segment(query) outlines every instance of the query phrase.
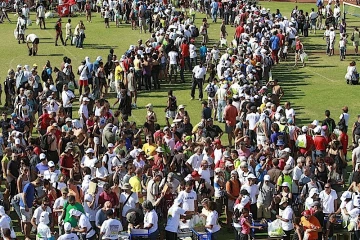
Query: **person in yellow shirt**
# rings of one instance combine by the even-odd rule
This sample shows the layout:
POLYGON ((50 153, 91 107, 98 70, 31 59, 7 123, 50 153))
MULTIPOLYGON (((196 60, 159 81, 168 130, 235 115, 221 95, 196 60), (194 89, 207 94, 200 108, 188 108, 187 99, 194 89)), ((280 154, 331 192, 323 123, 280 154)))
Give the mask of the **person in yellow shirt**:
POLYGON ((142 170, 141 168, 137 168, 135 172, 136 175, 130 178, 129 180, 129 184, 130 184, 132 188, 132 192, 138 194, 139 203, 142 203, 144 201, 143 196, 142 188, 141 184, 142 170))
POLYGON ((121 81, 122 83, 123 81, 123 74, 124 72, 121 66, 120 65, 118 60, 116 60, 114 61, 115 65, 115 71, 114 76, 116 88, 118 88, 118 87, 121 81))
POLYGON ((151 135, 147 135, 146 138, 147 143, 144 144, 142 148, 142 149, 148 157, 149 156, 154 156, 156 153, 157 146, 154 142, 153 144, 152 136, 151 135))

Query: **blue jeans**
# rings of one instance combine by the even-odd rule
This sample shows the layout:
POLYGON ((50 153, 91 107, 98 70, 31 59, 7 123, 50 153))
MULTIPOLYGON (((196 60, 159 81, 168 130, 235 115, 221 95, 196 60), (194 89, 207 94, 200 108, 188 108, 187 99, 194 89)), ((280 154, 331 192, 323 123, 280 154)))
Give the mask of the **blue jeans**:
POLYGON ((222 121, 224 121, 223 112, 223 111, 226 106, 226 101, 224 100, 219 100, 218 103, 217 115, 218 121, 224 122, 222 121))
POLYGON ((156 231, 150 234, 149 235, 149 240, 156 240, 158 237, 159 233, 159 229, 156 230, 156 231))
POLYGON ((213 22, 216 22, 217 18, 217 8, 216 10, 212 9, 211 12, 213 22))
POLYGON ((76 37, 76 47, 79 48, 83 48, 83 46, 84 36, 86 35, 82 34, 78 34, 80 35, 76 37))

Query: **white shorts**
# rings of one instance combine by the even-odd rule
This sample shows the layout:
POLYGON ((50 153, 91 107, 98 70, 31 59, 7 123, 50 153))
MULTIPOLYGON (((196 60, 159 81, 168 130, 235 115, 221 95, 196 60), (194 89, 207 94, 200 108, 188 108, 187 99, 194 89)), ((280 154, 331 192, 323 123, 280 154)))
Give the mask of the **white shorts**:
POLYGON ((168 110, 166 112, 166 118, 170 118, 174 119, 176 115, 176 111, 172 111, 168 110))
POLYGON ((27 222, 27 223, 31 221, 32 215, 32 207, 31 209, 30 207, 28 212, 25 211, 25 208, 21 207, 20 208, 21 219, 23 222, 27 222))

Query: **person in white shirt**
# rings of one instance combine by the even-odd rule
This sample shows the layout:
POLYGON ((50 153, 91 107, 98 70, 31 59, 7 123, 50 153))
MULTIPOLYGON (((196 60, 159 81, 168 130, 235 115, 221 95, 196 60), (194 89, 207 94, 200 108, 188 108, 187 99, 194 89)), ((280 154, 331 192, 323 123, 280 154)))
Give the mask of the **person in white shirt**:
POLYGON ((105 183, 108 182, 108 176, 109 174, 107 170, 103 165, 102 167, 101 161, 97 159, 95 162, 95 168, 96 168, 95 172, 95 176, 98 181, 98 185, 97 183, 99 189, 99 193, 101 193, 103 191, 102 189, 105 183))
POLYGON ((335 190, 331 189, 331 185, 328 183, 324 185, 324 190, 320 192, 319 196, 323 212, 326 214, 334 213, 337 208, 337 194, 335 190))
POLYGON ((120 209, 122 218, 122 222, 124 229, 127 229, 127 225, 126 215, 130 209, 139 209, 139 204, 138 195, 130 190, 133 189, 129 183, 124 183, 122 187, 122 190, 124 190, 120 195, 119 201, 120 203, 120 209))
POLYGON ((257 219, 257 198, 259 194, 259 187, 256 183, 257 178, 256 177, 254 174, 250 173, 247 178, 247 184, 244 185, 240 188, 242 189, 246 189, 249 194, 251 201, 250 210, 253 215, 254 219, 257 219))
POLYGON ((91 224, 89 220, 86 216, 86 215, 81 212, 80 211, 75 209, 71 209, 69 212, 70 216, 77 219, 78 220, 78 224, 77 228, 72 228, 72 232, 76 232, 81 234, 82 235, 82 239, 95 240, 96 233, 91 224))
POLYGON ((220 56, 220 52, 216 45, 214 45, 212 50, 211 51, 212 59, 212 63, 216 65, 218 63, 220 56))
POLYGON ((55 169, 55 165, 53 161, 49 161, 48 164, 49 169, 44 171, 44 179, 48 179, 52 184, 58 181, 59 179, 60 173, 61 175, 60 171, 55 169))
POLYGON ((216 210, 216 203, 214 202, 210 202, 209 204, 205 205, 204 206, 208 208, 209 214, 207 215, 206 220, 205 227, 208 232, 211 233, 211 239, 214 240, 218 240, 219 238, 219 236, 218 235, 221 228, 218 222, 219 216, 219 215, 216 210))
POLYGON ((96 188, 94 193, 90 192, 89 193, 89 189, 87 189, 86 193, 83 200, 84 200, 83 205, 86 217, 87 216, 89 220, 89 221, 94 223, 97 211, 99 208, 100 207, 98 203, 99 197, 98 189, 96 188))
POLYGON ((344 117, 345 123, 345 127, 344 132, 347 133, 349 124, 349 120, 350 116, 348 113, 348 107, 346 106, 345 105, 342 109, 343 113, 342 113, 339 118, 341 121, 344 117))
POLYGON ((178 52, 177 54, 176 50, 174 46, 173 49, 168 53, 169 63, 169 80, 170 84, 172 81, 172 77, 175 73, 175 83, 177 79, 178 57, 178 52))
POLYGON ((299 190, 299 181, 303 173, 303 167, 305 163, 305 158, 303 157, 299 157, 297 160, 297 164, 294 168, 293 170, 293 174, 292 189, 291 187, 293 195, 297 195, 300 193, 299 190))
POLYGON ((295 115, 296 115, 294 110, 295 109, 291 108, 290 102, 286 102, 284 106, 285 110, 286 119, 292 119, 294 124, 295 124, 295 115))
POLYGON ((330 51, 329 55, 332 56, 330 55, 334 55, 334 49, 336 34, 334 30, 334 27, 332 27, 330 28, 329 39, 330 40, 329 47, 330 51))
POLYGON ((39 223, 37 226, 37 239, 51 239, 52 237, 51 231, 49 226, 48 225, 50 224, 49 215, 50 215, 49 212, 42 212, 40 215, 39 219, 39 223))
POLYGON ((227 90, 227 84, 224 84, 218 89, 215 95, 215 99, 216 99, 218 105, 217 108, 217 120, 220 122, 225 122, 224 119, 223 110, 224 110, 226 106, 227 90))
POLYGON ((26 36, 26 40, 27 46, 29 50, 29 54, 30 56, 34 56, 36 55, 38 51, 39 39, 37 35, 33 34, 30 34, 26 36), (31 43, 31 48, 30 46, 31 43))
POLYGON ((193 211, 197 212, 198 206, 197 195, 195 191, 193 189, 193 182, 194 181, 190 180, 185 183, 185 190, 184 190, 180 192, 179 193, 177 197, 178 200, 183 203, 183 207, 182 208, 186 211, 193 211))
POLYGON ((86 97, 82 98, 82 104, 80 106, 79 110, 78 114, 79 112, 80 121, 83 127, 84 125, 85 127, 86 122, 89 117, 88 107, 87 106, 90 101, 90 99, 86 97))
MULTIPOLYGON (((67 187, 65 187, 61 189, 61 192, 62 196, 56 199, 53 206, 53 210, 55 214, 58 218, 58 223, 62 222, 61 221, 61 217, 63 210, 63 208, 65 204, 68 200, 68 195, 69 191, 67 187)), ((59 233, 61 236, 61 231, 62 229, 59 225, 59 233)), ((71 231, 71 228, 70 229, 71 231)))
POLYGON ((107 145, 108 150, 104 155, 102 159, 102 165, 107 169, 109 174, 112 174, 113 172, 113 164, 112 166, 113 159, 116 155, 116 152, 115 154, 114 149, 115 147, 113 143, 108 143, 108 147, 107 145))
POLYGON ((192 43, 190 43, 189 48, 190 55, 190 59, 191 69, 192 67, 192 66, 197 64, 197 55, 196 50, 197 50, 196 46, 192 43))
POLYGON ((83 87, 88 86, 88 78, 89 70, 86 64, 86 62, 87 61, 83 60, 78 68, 78 72, 77 70, 78 75, 80 75, 79 80, 79 94, 82 95, 82 91, 83 87))
POLYGON ((294 212, 293 211, 288 201, 289 201, 287 197, 283 197, 280 202, 279 205, 281 209, 284 209, 281 215, 276 215, 276 218, 281 220, 282 225, 282 229, 284 230, 286 236, 289 238, 290 236, 291 231, 294 229, 293 220, 292 222, 294 212))
POLYGON ((120 221, 116 219, 114 219, 114 213, 113 209, 110 209, 106 211, 106 215, 108 219, 104 221, 102 225, 101 224, 100 235, 100 239, 104 239, 108 240, 113 239, 118 239, 119 237, 119 231, 120 233, 123 229, 123 227, 120 221))
POLYGON ((210 177, 211 177, 210 171, 208 165, 209 167, 209 164, 207 160, 202 160, 201 163, 200 168, 198 172, 201 176, 202 179, 204 179, 204 181, 210 184, 211 184, 211 181, 210 177))
POLYGON ((65 234, 64 234, 60 236, 59 236, 58 240, 67 240, 71 239, 72 240, 79 240, 78 236, 76 234, 71 232, 71 230, 72 228, 70 223, 68 222, 67 221, 64 225, 64 228, 65 234))
POLYGON ((168 240, 178 240, 177 236, 178 228, 180 223, 180 219, 185 219, 185 218, 194 213, 191 211, 187 211, 185 210, 181 207, 182 203, 180 199, 176 199, 173 204, 168 211, 167 219, 167 223, 165 229, 165 239, 168 240))
POLYGON ((40 222, 40 216, 42 213, 43 212, 48 212, 50 215, 51 216, 52 211, 50 207, 49 206, 49 200, 46 198, 44 198, 41 205, 37 208, 35 210, 31 220, 31 223, 35 229, 40 222))
POLYGON ((145 214, 144 219, 144 229, 148 229, 149 233, 149 235, 148 239, 151 240, 155 240, 157 239, 159 234, 158 223, 158 216, 154 208, 152 203, 149 201, 147 200, 143 202, 142 206, 144 210, 145 214))
POLYGON ((70 90, 69 89, 67 84, 64 84, 62 94, 61 93, 62 98, 62 102, 64 109, 65 113, 67 114, 69 118, 72 118, 72 103, 75 99, 75 97, 74 93, 70 90))
POLYGON ((14 230, 12 226, 12 219, 6 214, 3 206, 0 206, 0 225, 1 237, 4 239, 3 229, 10 229, 11 233, 11 238, 16 239, 16 235, 14 230))
POLYGON ((185 163, 188 168, 189 168, 190 172, 193 172, 195 170, 199 170, 201 164, 202 158, 203 160, 202 148, 199 146, 194 149, 194 153, 195 152, 185 163))
POLYGON ((197 64, 192 71, 193 75, 192 76, 193 78, 191 92, 191 99, 193 100, 195 96, 195 90, 197 86, 199 89, 199 100, 201 101, 203 97, 203 83, 205 79, 206 72, 206 68, 204 67, 202 62, 200 62, 198 66, 197 64))
POLYGON ((260 118, 260 116, 257 110, 256 106, 251 106, 250 109, 250 114, 249 112, 246 116, 246 121, 249 132, 250 142, 253 147, 256 143, 256 135, 255 131, 256 125, 260 118))
POLYGON ((42 3, 41 2, 39 6, 36 10, 37 16, 39 23, 40 29, 42 29, 42 25, 43 25, 43 29, 46 29, 45 24, 45 9, 42 3))

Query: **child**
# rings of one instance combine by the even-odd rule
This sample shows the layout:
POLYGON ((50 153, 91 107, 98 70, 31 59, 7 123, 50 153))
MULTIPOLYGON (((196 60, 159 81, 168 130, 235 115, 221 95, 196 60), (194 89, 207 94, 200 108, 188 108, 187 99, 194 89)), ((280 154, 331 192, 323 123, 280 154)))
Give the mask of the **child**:
POLYGON ((288 42, 285 42, 285 46, 283 48, 283 55, 284 61, 287 61, 288 47, 288 42))
POLYGON ((69 40, 70 40, 71 45, 73 45, 72 34, 71 23, 71 19, 68 19, 68 22, 65 27, 66 27, 66 31, 65 46, 68 39, 69 40))
POLYGON ((325 240, 332 240, 334 232, 335 223, 336 221, 336 217, 335 213, 333 213, 329 215, 328 222, 326 224, 326 233, 325 240))
POLYGON ((209 49, 207 49, 205 60, 206 62, 206 66, 208 69, 211 65, 211 50, 209 49))
POLYGON ((260 226, 252 226, 252 225, 249 220, 250 216, 249 213, 249 209, 245 208, 243 208, 242 211, 242 215, 240 216, 240 220, 239 224, 241 225, 241 232, 239 233, 240 237, 240 239, 244 240, 248 240, 248 236, 251 232, 250 231, 251 227, 253 229, 258 229, 260 230, 264 227, 260 226))
POLYGON ((211 49, 212 63, 216 65, 217 65, 217 63, 219 59, 220 52, 217 47, 218 46, 214 45, 212 51, 211 49))
POLYGON ((340 59, 342 62, 345 58, 346 52, 346 47, 347 41, 345 35, 346 34, 342 34, 342 38, 341 36, 339 43, 340 55, 340 59))

